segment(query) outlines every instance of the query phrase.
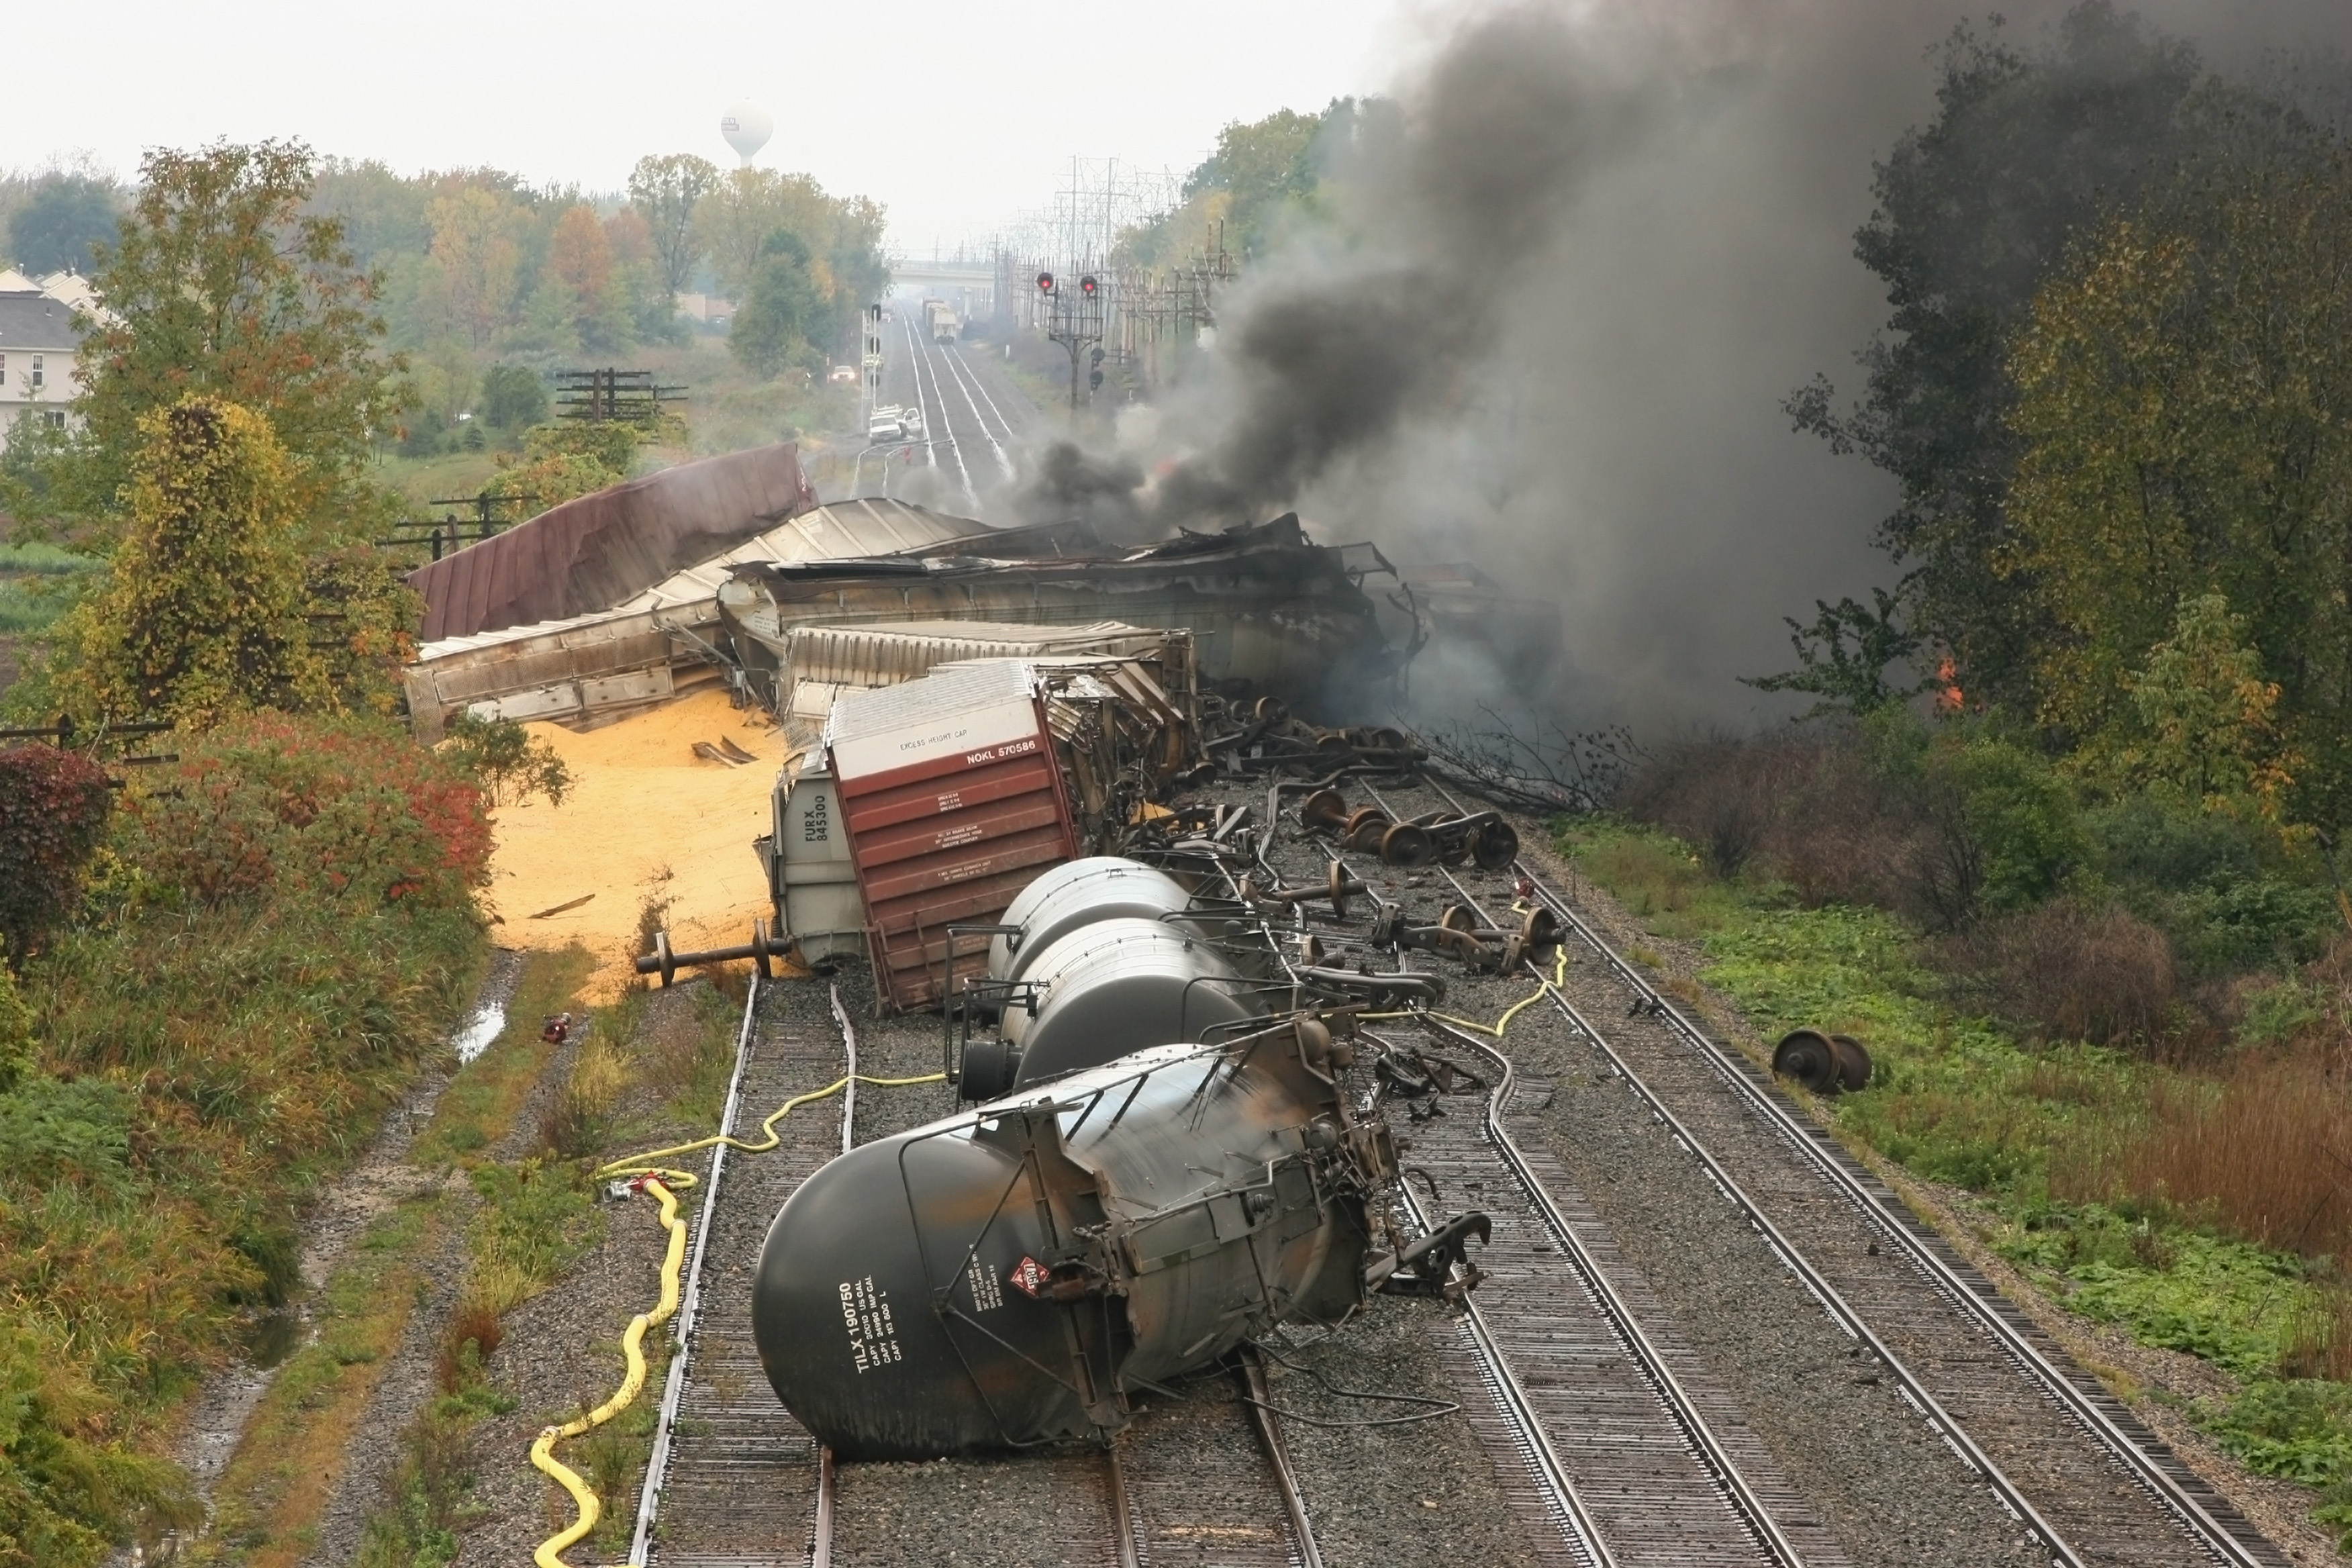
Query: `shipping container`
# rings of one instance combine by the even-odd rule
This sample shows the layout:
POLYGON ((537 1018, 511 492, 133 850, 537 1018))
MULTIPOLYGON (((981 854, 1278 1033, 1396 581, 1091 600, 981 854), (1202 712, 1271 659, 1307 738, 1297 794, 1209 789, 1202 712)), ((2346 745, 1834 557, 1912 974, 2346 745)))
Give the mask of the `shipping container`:
MULTIPOLYGON (((887 1006, 902 1012, 938 1004, 954 978, 946 972, 949 925, 994 923, 1031 879, 1077 853, 1073 818, 1036 676, 1022 660, 981 660, 896 686, 846 692, 835 705, 824 739, 863 906, 877 992, 887 1006)), ((960 943, 955 974, 985 973, 986 943, 960 943)))

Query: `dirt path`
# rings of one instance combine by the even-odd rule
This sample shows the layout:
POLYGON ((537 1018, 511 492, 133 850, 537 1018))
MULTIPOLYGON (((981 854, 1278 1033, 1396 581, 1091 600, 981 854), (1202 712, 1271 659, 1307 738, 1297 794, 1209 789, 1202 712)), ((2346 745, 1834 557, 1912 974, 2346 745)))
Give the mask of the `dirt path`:
MULTIPOLYGON (((436 1062, 385 1116, 377 1137, 354 1165, 322 1193, 302 1223, 301 1297, 258 1324, 252 1339, 257 1354, 214 1374, 191 1408, 176 1456, 190 1471, 207 1503, 250 1418, 285 1359, 317 1334, 313 1305, 351 1244, 378 1217, 439 1179, 409 1164, 407 1152, 458 1067, 454 1048, 436 1062)), ((499 949, 467 1016, 468 1025, 489 1008, 503 1009, 512 994, 523 963, 521 953, 499 949)))

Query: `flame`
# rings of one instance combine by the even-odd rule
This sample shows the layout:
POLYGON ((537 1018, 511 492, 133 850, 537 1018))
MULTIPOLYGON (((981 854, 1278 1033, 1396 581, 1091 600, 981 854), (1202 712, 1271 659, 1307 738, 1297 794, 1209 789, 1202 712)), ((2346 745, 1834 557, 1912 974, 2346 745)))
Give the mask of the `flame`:
POLYGON ((1964 694, 1957 680, 1957 666, 1953 658, 1948 654, 1939 660, 1935 681, 1937 692, 1935 706, 1939 715, 1959 711, 1964 704, 1964 694))

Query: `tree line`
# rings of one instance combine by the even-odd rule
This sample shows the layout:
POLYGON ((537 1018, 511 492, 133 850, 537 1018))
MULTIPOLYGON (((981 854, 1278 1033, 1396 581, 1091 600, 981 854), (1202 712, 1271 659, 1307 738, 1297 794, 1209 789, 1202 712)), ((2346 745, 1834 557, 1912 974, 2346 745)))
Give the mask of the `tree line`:
MULTIPOLYGON (((422 446, 499 401, 499 367, 536 369, 688 341, 693 326, 675 306, 680 293, 705 292, 735 304, 729 345, 749 372, 766 379, 797 370, 821 374, 829 359, 854 354, 859 309, 887 287, 883 207, 866 196, 832 196, 811 176, 747 167, 726 172, 693 154, 649 155, 637 161, 623 192, 597 195, 572 185, 534 186, 518 175, 488 167, 400 174, 380 161, 319 158, 302 150, 300 177, 299 216, 331 223, 354 272, 371 279, 371 301, 385 324, 384 344, 405 356, 400 433, 422 446)), ((92 276, 109 267, 159 169, 144 164, 138 183, 124 187, 87 168, 0 178, 0 217, 10 258, 37 276, 68 267, 92 276)), ((168 153, 159 173, 168 181, 195 154, 168 153)))
POLYGON ((2095 793, 2168 792, 2190 805, 2329 837, 2352 815, 2352 384, 2340 356, 2352 300, 2352 148, 2346 141, 2347 76, 2340 62, 2281 57, 2231 77, 2210 69, 2196 49, 2105 0, 2084 0, 2042 47, 2019 47, 1998 25, 1958 28, 1938 50, 1937 115, 1905 135, 1875 170, 1876 211, 1856 236, 1856 256, 1888 286, 1885 326, 1857 355, 1862 385, 1847 403, 1822 375, 1789 398, 1793 423, 1893 475, 1900 498, 1875 539, 1901 576, 1874 604, 1822 604, 1811 626, 1793 623, 1800 668, 1753 684, 1813 694, 1827 707, 1864 712, 1932 687, 1950 711, 1997 716, 2095 793))

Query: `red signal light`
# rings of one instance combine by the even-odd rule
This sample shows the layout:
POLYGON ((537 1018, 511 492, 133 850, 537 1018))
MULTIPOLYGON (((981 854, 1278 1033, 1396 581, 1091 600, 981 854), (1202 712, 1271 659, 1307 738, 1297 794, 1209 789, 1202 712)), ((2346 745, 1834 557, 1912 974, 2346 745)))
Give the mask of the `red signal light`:
POLYGON ((1053 275, 1049 272, 1041 271, 1036 278, 1036 285, 1041 292, 1049 293, 1053 290, 1055 282, 1053 275))
POLYGON ((1079 286, 1083 294, 1092 296, 1097 290, 1097 279, 1091 275, 1086 275, 1081 278, 1079 286))

